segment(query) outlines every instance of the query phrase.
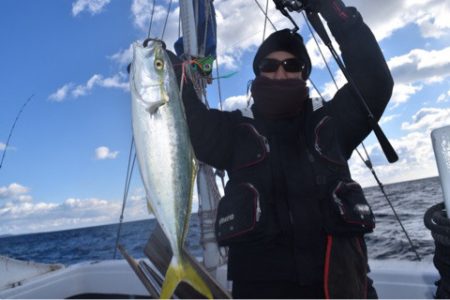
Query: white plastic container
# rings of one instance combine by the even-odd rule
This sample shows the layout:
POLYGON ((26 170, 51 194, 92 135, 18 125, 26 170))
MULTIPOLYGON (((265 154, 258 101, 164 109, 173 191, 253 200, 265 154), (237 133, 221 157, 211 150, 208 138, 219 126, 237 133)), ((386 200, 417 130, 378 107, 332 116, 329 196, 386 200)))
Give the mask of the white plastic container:
POLYGON ((450 219, 450 126, 447 126, 435 129, 431 132, 431 137, 435 156, 442 187, 446 209, 448 218, 450 219))

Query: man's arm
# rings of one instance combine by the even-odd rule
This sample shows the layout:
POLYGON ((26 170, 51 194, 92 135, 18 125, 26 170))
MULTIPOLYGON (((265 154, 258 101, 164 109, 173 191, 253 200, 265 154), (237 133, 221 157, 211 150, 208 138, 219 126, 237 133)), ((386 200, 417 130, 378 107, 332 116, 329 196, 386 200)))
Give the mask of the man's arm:
MULTIPOLYGON (((393 85, 392 77, 380 48, 373 34, 356 9, 352 7, 346 7, 341 0, 322 0, 319 11, 327 22, 329 28, 340 47, 344 64, 375 118, 379 120, 387 105, 392 93, 393 85)), ((330 112, 338 121, 338 133, 347 158, 349 158, 352 152, 363 139, 369 134, 371 129, 368 123, 368 114, 348 83, 337 92, 330 104, 330 112)))
POLYGON ((234 127, 236 126, 236 121, 240 116, 239 111, 230 112, 226 112, 215 109, 208 109, 199 99, 190 81, 184 86, 182 96, 189 128, 191 140, 194 150, 196 156, 199 160, 219 169, 226 169, 231 159, 232 152, 234 127))
MULTIPOLYGON (((241 115, 237 112, 225 112, 214 109, 209 109, 202 103, 197 94, 191 81, 187 80, 183 85, 182 90, 182 97, 186 115, 192 145, 197 159, 214 167, 220 169, 226 169, 232 153, 231 148, 233 136, 233 131, 237 118, 241 115)), ((173 65, 178 78, 178 82, 181 82, 181 76, 182 70, 181 66, 182 62, 172 53, 167 51, 173 65)))

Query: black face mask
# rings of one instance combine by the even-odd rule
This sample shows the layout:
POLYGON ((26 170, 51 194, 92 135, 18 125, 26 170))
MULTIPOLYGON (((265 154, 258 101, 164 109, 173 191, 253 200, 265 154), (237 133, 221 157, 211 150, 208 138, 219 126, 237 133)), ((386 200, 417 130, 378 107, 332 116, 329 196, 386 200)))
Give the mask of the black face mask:
POLYGON ((300 114, 309 95, 309 90, 304 80, 300 79, 286 79, 278 80, 272 79, 262 76, 257 76, 253 82, 251 89, 252 96, 253 96, 255 109, 265 117, 271 119, 280 119, 293 117, 300 114))

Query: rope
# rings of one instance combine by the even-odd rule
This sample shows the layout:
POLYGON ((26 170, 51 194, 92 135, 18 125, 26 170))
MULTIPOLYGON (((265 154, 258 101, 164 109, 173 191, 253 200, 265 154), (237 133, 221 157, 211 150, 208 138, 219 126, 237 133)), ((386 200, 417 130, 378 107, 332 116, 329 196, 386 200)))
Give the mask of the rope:
MULTIPOLYGON (((443 202, 431 207, 427 210, 424 216, 424 220, 425 226, 429 229, 434 233, 445 236, 450 239, 450 219, 448 219, 445 213, 445 206, 443 202)), ((446 245, 450 247, 450 244, 446 245)))
POLYGON ((167 13, 164 24, 162 33, 161 38, 161 40, 163 40, 166 28, 166 27, 168 20, 171 10, 172 1, 174 0, 170 0, 168 7, 167 13))
POLYGON ((17 115, 9 132, 9 133, 5 146, 0 163, 0 169, 2 168, 3 164, 9 144, 10 140, 11 137, 17 122, 19 118, 27 104, 31 101, 34 96, 34 94, 32 94, 25 102, 22 106, 17 115))
POLYGON ((153 0, 153 4, 152 9, 150 22, 148 32, 147 38, 150 38, 152 25, 153 21, 154 13, 156 4, 156 0, 153 0))
POLYGON ((448 299, 450 296, 450 221, 447 217, 444 201, 428 208, 424 216, 424 225, 430 230, 435 243, 435 252, 433 262, 441 277, 436 283, 437 287, 436 293, 434 298, 439 299, 448 299))
POLYGON ((132 175, 136 159, 136 155, 135 153, 133 158, 132 160, 132 155, 134 147, 134 138, 132 135, 128 160, 127 173, 125 181, 125 186, 124 190, 122 206, 121 213, 119 221, 119 225, 117 233, 116 241, 114 249, 114 253, 113 258, 114 260, 116 258, 117 250, 121 233, 121 230, 123 221, 124 211, 126 204, 127 199, 132 175))
MULTIPOLYGON (((259 0, 255 0, 256 3, 259 8, 265 16, 266 21, 270 21, 269 22, 272 26, 275 31, 277 30, 275 26, 270 19, 267 14, 267 11, 263 11, 265 10, 263 9, 258 1, 259 0)), ((266 5, 268 5, 268 0, 267 3, 266 5)))

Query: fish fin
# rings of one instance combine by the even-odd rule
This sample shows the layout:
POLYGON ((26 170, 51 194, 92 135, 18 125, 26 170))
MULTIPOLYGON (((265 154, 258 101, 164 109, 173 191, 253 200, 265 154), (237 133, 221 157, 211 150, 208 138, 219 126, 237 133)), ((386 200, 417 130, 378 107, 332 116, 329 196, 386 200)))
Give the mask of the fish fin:
POLYGON ((190 285, 197 291, 205 296, 209 299, 213 299, 213 296, 210 290, 204 281, 199 275, 192 265, 189 261, 181 258, 181 262, 178 262, 178 258, 174 256, 171 261, 168 269, 166 273, 164 282, 162 286, 160 298, 163 299, 168 299, 172 296, 180 282, 183 281, 190 285))
POLYGON ((166 104, 167 102, 166 100, 162 100, 157 102, 156 102, 150 105, 147 109, 148 112, 152 115, 157 112, 158 108, 166 104))

